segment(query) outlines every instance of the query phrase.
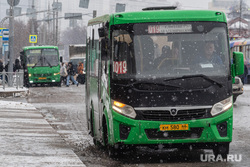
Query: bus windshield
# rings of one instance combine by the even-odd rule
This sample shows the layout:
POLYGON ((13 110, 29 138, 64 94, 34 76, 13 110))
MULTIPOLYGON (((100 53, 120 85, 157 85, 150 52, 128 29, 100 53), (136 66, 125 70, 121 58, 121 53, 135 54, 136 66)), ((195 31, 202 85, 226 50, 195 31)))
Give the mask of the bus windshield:
POLYGON ((28 67, 43 66, 50 66, 50 67, 54 66, 58 66, 59 62, 59 60, 58 51, 55 49, 31 49, 26 51, 27 59, 27 65, 28 67))
POLYGON ((198 74, 209 76, 227 76, 230 74, 229 65, 229 54, 227 32, 225 23, 209 22, 178 22, 174 23, 144 23, 138 24, 116 25, 113 27, 112 38, 112 58, 113 62, 112 71, 112 75, 113 79, 128 79, 133 78, 137 79, 146 78, 167 78, 180 77, 186 75, 200 75, 198 74))

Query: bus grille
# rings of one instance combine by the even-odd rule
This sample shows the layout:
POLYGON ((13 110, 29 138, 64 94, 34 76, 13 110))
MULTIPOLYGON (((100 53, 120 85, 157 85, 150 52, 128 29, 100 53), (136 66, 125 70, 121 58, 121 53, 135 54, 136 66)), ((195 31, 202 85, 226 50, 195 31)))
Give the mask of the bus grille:
POLYGON ((200 119, 207 118, 211 117, 210 111, 211 109, 190 109, 186 110, 179 110, 177 114, 178 115, 173 116, 171 115, 169 110, 136 110, 137 115, 136 119, 138 120, 142 120, 161 121, 182 121, 187 120, 200 119))
POLYGON ((157 129, 145 129, 145 132, 149 140, 150 139, 188 139, 186 138, 195 139, 200 138, 201 134, 202 134, 203 128, 190 128, 190 130, 188 131, 160 131, 157 129))
POLYGON ((43 74, 33 74, 34 77, 47 77, 52 76, 52 73, 47 73, 43 74))

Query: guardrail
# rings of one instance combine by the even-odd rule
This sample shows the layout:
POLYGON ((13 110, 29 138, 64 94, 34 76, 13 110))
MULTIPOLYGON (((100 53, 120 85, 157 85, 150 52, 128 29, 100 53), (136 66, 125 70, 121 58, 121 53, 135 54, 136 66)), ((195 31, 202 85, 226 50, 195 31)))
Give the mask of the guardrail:
POLYGON ((5 90, 6 87, 10 87, 18 89, 20 88, 24 88, 23 87, 24 80, 23 82, 24 75, 23 71, 17 72, 6 72, 2 71, 4 72, 0 72, 0 89, 1 87, 5 90))

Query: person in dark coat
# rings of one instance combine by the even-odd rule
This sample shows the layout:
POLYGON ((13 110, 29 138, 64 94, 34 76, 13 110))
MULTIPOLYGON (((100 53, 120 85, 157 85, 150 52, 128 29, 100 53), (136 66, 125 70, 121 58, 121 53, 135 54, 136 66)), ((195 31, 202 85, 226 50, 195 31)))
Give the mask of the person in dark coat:
POLYGON ((74 70, 72 62, 69 62, 67 68, 67 72, 68 74, 67 79, 66 86, 69 87, 69 80, 71 79, 74 84, 78 86, 80 84, 74 79, 74 75, 76 74, 75 68, 74 70))
POLYGON ((17 71, 18 73, 21 68, 20 62, 18 58, 17 60, 16 58, 15 63, 13 68, 13 72, 16 72, 17 71))
POLYGON ((3 72, 3 68, 4 69, 2 60, 0 60, 0 72, 3 72))
POLYGON ((248 78, 247 80, 248 77, 248 69, 245 63, 244 66, 244 74, 240 76, 241 80, 244 86, 244 84, 248 84, 247 83, 248 78))
MULTIPOLYGON (((0 73, 4 72, 3 71, 3 69, 4 69, 2 60, 0 58, 0 73)), ((2 74, 0 75, 0 79, 2 79, 2 74)))

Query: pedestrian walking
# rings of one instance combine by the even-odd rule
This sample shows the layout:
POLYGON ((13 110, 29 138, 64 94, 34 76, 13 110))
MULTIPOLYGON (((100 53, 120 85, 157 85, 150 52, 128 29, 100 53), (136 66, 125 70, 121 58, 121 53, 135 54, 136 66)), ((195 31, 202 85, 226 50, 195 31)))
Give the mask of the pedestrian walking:
POLYGON ((244 65, 244 74, 240 76, 240 77, 242 81, 243 85, 249 83, 247 82, 248 80, 248 69, 245 63, 244 65))
POLYGON ((74 70, 72 62, 69 62, 67 68, 67 72, 68 74, 67 79, 66 86, 69 87, 69 82, 70 78, 71 80, 74 84, 78 86, 80 84, 74 79, 74 75, 76 74, 75 68, 74 70))
POLYGON ((79 62, 79 64, 77 68, 78 72, 77 81, 82 84, 86 83, 85 82, 85 78, 84 69, 83 62, 79 62))
POLYGON ((66 64, 63 62, 62 62, 60 70, 61 82, 65 85, 66 85, 67 75, 68 75, 66 67, 66 64))

